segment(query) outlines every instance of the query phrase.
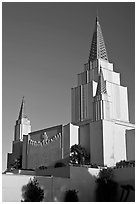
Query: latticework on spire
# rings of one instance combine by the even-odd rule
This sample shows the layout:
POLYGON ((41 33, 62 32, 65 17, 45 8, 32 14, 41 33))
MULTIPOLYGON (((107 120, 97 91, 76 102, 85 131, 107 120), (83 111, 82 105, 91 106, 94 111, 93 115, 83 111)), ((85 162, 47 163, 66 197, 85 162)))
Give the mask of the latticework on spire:
POLYGON ((97 59, 101 59, 100 58, 108 61, 107 51, 106 50, 104 41, 102 33, 101 27, 99 23, 98 16, 96 19, 95 30, 93 34, 93 36, 91 46, 89 57, 89 61, 93 61, 97 59))
POLYGON ((97 88, 96 95, 105 94, 107 94, 106 85, 105 81, 104 80, 103 74, 101 68, 100 70, 100 75, 99 76, 97 88))

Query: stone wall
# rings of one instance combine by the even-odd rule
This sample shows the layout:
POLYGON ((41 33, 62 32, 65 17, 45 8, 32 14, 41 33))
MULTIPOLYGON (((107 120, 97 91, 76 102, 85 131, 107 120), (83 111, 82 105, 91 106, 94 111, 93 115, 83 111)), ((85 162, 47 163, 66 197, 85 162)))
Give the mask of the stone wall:
POLYGON ((45 144, 39 143, 37 143, 33 142, 28 144, 27 162, 27 168, 29 169, 33 169, 37 168, 41 166, 47 166, 56 161, 61 159, 62 158, 62 154, 61 137, 59 136, 52 141, 45 144))
POLYGON ((62 159, 62 155, 63 149, 62 151, 63 146, 62 139, 63 135, 62 134, 62 125, 57 125, 59 126, 55 126, 37 131, 31 133, 27 136, 24 135, 23 140, 23 150, 22 154, 23 158, 22 161, 22 165, 23 169, 33 169, 37 168, 41 166, 48 166, 54 162, 62 159))
MULTIPOLYGON (((60 170, 60 177, 46 176, 36 176, 40 186, 44 189, 44 194, 45 196, 44 201, 47 202, 53 201, 57 201, 61 202, 64 201, 65 192, 70 189, 74 189, 78 191, 78 197, 80 202, 95 202, 95 194, 97 185, 96 180, 96 178, 99 172, 99 169, 88 168, 84 167, 70 167, 70 178, 61 178, 62 170, 65 171, 63 166, 63 168, 64 169, 58 168, 58 172, 60 170)), ((3 174, 2 179, 2 201, 5 202, 17 202, 21 201, 21 192, 22 186, 27 184, 29 180, 32 176, 26 175, 11 175, 13 174, 7 175, 3 174)), ((135 187, 135 168, 133 167, 129 167, 125 168, 113 169, 114 175, 114 179, 118 184, 118 201, 120 201, 121 194, 122 192, 121 185, 129 185, 133 186, 134 189, 135 187)), ((127 202, 135 201, 135 191, 131 191, 128 197, 127 202)))

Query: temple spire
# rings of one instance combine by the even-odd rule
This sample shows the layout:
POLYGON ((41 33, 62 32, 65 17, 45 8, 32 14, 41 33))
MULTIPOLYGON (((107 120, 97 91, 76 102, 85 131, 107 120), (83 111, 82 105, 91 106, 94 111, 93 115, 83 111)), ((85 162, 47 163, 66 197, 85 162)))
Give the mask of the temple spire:
POLYGON ((24 96, 23 96, 20 110, 18 120, 20 120, 25 117, 26 117, 25 114, 25 103, 24 96))
POLYGON ((105 44, 102 33, 101 27, 99 23, 99 19, 98 14, 96 18, 95 28, 92 39, 91 47, 89 57, 89 61, 93 61, 97 59, 101 59, 100 58, 105 60, 108 61, 107 50, 106 52, 105 44))
POLYGON ((99 22, 99 18, 97 14, 96 19, 96 23, 99 22))
POLYGON ((100 69, 100 73, 98 81, 97 89, 96 94, 96 96, 102 94, 107 94, 106 88, 106 84, 104 79, 102 69, 100 69))

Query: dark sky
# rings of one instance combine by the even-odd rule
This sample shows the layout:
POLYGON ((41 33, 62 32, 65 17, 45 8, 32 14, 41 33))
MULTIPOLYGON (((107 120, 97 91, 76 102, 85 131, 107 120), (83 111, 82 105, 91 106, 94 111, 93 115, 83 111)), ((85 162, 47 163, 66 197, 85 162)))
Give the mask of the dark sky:
POLYGON ((135 46, 135 16, 134 3, 95 3, 91 2, 87 3, 37 3, 14 3, 3 3, 2 16, 2 40, 3 44, 2 59, 2 90, 3 130, 2 150, 3 154, 3 171, 6 167, 6 154, 11 151, 13 137, 14 135, 14 126, 19 113, 20 104, 23 96, 25 96, 26 106, 26 113, 30 120, 32 127, 32 131, 60 124, 65 124, 71 122, 71 88, 77 85, 77 74, 83 71, 83 64, 87 62, 90 48, 97 10, 99 15, 99 20, 101 25, 109 59, 109 61, 114 63, 114 71, 121 73, 121 84, 128 87, 129 99, 130 121, 134 124, 135 110, 135 46))

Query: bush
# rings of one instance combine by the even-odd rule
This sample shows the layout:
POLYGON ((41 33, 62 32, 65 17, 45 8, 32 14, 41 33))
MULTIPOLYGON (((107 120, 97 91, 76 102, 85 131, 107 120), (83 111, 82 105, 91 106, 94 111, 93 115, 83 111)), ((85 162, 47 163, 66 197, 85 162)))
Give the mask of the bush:
POLYGON ((23 186, 22 189, 22 196, 24 200, 21 201, 24 202, 41 202, 44 198, 44 190, 39 187, 39 184, 35 177, 34 176, 33 181, 31 178, 28 184, 23 186))
POLYGON ((67 166, 62 162, 57 162, 54 166, 54 168, 63 167, 67 166))
POLYGON ((106 168, 108 169, 104 169, 100 171, 99 176, 96 181, 98 185, 97 184, 96 195, 96 201, 99 202, 113 202, 117 201, 117 192, 118 184, 114 181, 113 180, 113 172, 111 168, 106 168))
POLYGON ((78 202, 78 200, 77 191, 75 190, 67 190, 65 195, 64 202, 78 202))
POLYGON ((116 168, 120 168, 131 167, 135 167, 135 161, 129 161, 121 160, 121 161, 116 163, 116 168))
POLYGON ((73 164, 78 164, 82 165, 89 164, 89 160, 90 160, 85 148, 84 148, 80 145, 75 144, 75 146, 74 144, 71 148, 70 159, 70 163, 73 164))
POLYGON ((47 167, 45 166, 40 166, 39 169, 42 170, 47 169, 47 167))
POLYGON ((90 164, 90 167, 93 168, 98 168, 98 165, 96 164, 90 164))
MULTIPOLYGON (((113 179, 113 172, 112 168, 104 168, 106 169, 102 169, 99 173, 99 182, 101 180, 105 182, 106 182, 113 179)), ((98 178, 97 181, 98 183, 98 178)))
POLYGON ((11 171, 15 170, 16 169, 17 170, 22 168, 22 156, 19 157, 21 158, 14 158, 14 161, 10 166, 8 170, 11 171))

